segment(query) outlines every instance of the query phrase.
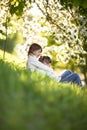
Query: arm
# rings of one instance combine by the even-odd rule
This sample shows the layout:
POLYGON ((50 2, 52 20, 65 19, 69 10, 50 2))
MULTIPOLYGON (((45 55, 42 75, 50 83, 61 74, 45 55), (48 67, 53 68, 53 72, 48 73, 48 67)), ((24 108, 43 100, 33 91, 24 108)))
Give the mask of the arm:
POLYGON ((45 65, 39 61, 38 60, 36 57, 31 57, 33 56, 29 57, 28 62, 30 66, 31 64, 34 68, 39 69, 45 71, 47 75, 51 78, 55 78, 57 82, 58 81, 60 80, 60 79, 58 75, 56 74, 55 73, 52 68, 49 67, 45 65))
POLYGON ((49 67, 45 65, 39 61, 38 60, 37 58, 33 58, 30 62, 31 62, 31 64, 37 68, 45 71, 49 71, 52 72, 52 69, 49 67))

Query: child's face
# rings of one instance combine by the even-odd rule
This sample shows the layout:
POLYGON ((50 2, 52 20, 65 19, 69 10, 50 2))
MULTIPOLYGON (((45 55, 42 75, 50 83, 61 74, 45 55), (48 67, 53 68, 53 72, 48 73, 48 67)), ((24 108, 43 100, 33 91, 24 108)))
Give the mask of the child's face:
POLYGON ((41 50, 41 49, 37 50, 32 53, 37 57, 39 57, 40 56, 42 51, 41 50))

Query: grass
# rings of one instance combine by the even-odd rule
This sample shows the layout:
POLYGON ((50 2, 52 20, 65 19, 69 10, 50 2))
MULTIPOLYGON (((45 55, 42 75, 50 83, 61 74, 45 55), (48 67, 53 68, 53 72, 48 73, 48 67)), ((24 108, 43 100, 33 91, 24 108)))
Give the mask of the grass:
POLYGON ((7 52, 5 52, 5 57, 3 57, 4 52, 1 50, 0 51, 0 59, 4 61, 5 62, 9 63, 10 65, 10 63, 16 65, 14 66, 18 66, 20 68, 25 68, 26 66, 26 60, 23 60, 14 55, 11 54, 7 52))
POLYGON ((44 75, 41 75, 35 72, 33 73, 25 69, 25 66, 20 66, 23 64, 18 59, 18 62, 16 58, 14 63, 14 56, 12 55, 6 54, 6 57, 4 61, 1 57, 0 60, 0 111, 0 130, 83 130, 81 129, 86 130, 87 128, 87 100, 86 102, 87 96, 87 90, 86 88, 82 89, 79 87, 75 85, 68 84, 56 83, 55 81, 44 75))

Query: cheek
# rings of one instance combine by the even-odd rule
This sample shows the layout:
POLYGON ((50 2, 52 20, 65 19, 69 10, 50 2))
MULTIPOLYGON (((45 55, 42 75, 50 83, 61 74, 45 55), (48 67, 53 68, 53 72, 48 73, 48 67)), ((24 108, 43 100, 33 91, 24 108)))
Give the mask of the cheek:
POLYGON ((37 55, 38 58, 40 55, 40 53, 35 54, 37 55))
POLYGON ((39 52, 38 55, 41 55, 41 52, 39 52))
POLYGON ((39 53, 39 57, 41 54, 42 53, 39 53))

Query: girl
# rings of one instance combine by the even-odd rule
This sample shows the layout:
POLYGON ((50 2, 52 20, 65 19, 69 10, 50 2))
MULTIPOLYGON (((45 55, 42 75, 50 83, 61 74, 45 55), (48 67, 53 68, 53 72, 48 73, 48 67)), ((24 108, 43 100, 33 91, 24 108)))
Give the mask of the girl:
POLYGON ((40 56, 39 61, 46 65, 50 67, 51 62, 51 58, 48 56, 40 56))
POLYGON ((38 59, 41 54, 42 50, 41 46, 36 43, 34 43, 32 44, 31 45, 28 52, 28 53, 27 68, 31 70, 32 71, 36 71, 34 70, 38 71, 42 71, 50 77, 53 78, 55 78, 57 82, 61 81, 62 82, 67 82, 76 83, 78 85, 82 86, 81 80, 78 74, 74 73, 73 73, 70 71, 66 71, 60 76, 59 76, 56 74, 55 73, 52 68, 51 68, 45 64, 44 64, 38 60, 38 59))
MULTIPOLYGON (((82 86, 82 85, 79 75, 75 73, 72 73, 72 71, 68 70, 64 72, 61 76, 61 80, 59 81, 64 82, 70 82, 75 83, 81 86, 82 86)), ((50 66, 51 62, 51 58, 48 56, 40 56, 39 61, 48 66, 50 66)))
POLYGON ((32 71, 37 71, 47 74, 49 77, 57 79, 55 80, 59 82, 60 81, 60 77, 54 73, 53 69, 46 65, 40 62, 38 59, 41 54, 42 50, 41 46, 36 43, 35 43, 31 44, 31 45, 28 52, 27 68, 31 70, 32 71))

